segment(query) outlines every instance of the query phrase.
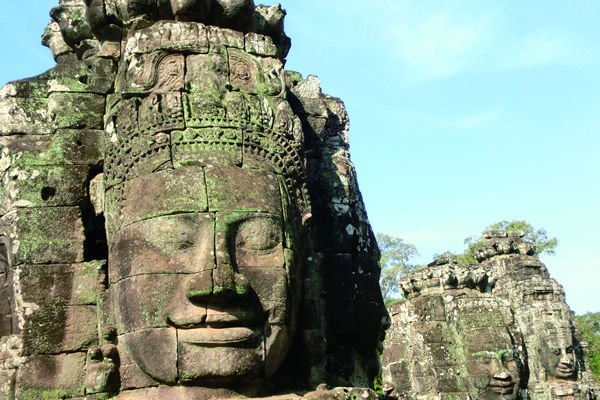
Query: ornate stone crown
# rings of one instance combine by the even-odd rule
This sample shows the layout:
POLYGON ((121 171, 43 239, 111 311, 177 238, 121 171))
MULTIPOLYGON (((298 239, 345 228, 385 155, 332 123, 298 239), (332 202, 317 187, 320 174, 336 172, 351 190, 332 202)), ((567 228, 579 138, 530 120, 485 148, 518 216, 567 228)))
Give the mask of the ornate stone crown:
POLYGON ((275 57, 274 49, 264 45, 269 41, 260 35, 239 33, 226 29, 206 26, 200 23, 160 21, 150 28, 133 31, 126 40, 115 85, 115 94, 109 95, 107 103, 104 184, 106 190, 115 189, 114 201, 122 201, 119 188, 123 183, 152 172, 189 165, 206 166, 226 165, 267 170, 283 177, 288 197, 298 206, 299 214, 306 215, 310 213, 304 166, 302 125, 285 98, 286 86, 282 63, 275 57))

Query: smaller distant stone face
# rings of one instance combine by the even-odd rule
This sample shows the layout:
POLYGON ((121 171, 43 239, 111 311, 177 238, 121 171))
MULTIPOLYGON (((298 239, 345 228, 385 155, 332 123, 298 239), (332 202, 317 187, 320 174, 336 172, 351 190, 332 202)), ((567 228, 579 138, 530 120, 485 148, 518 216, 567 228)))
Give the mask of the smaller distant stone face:
POLYGON ((455 398, 486 399, 595 399, 596 395, 585 350, 571 312, 566 304, 562 287, 550 277, 545 267, 533 254, 534 246, 522 240, 523 232, 500 232, 486 232, 487 243, 476 255, 479 265, 462 265, 441 261, 403 277, 399 283, 405 299, 390 308, 393 323, 388 335, 383 361, 383 376, 387 386, 392 393, 407 399, 442 399, 455 398))
MULTIPOLYGON (((404 398, 439 398, 434 395, 440 393, 443 398, 451 398, 496 399, 516 399, 519 394, 522 371, 512 327, 514 322, 507 302, 496 298, 490 292, 483 292, 472 284, 458 289, 460 285, 456 282, 436 287, 432 286, 430 291, 396 304, 390 308, 393 323, 387 337, 383 361, 384 375, 395 394, 404 398)), ((460 267, 456 265, 451 273, 460 273, 460 267)))

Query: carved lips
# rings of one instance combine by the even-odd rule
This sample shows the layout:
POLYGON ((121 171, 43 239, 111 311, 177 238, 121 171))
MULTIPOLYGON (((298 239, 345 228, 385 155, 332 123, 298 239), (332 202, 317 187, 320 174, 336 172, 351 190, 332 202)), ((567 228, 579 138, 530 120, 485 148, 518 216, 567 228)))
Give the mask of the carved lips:
POLYGON ((560 363, 559 363, 556 369, 556 376, 559 378, 567 379, 573 376, 575 372, 574 368, 572 363, 566 363, 562 362, 560 363))
POLYGON ((515 382, 513 380, 511 375, 507 373, 503 373, 494 376, 490 381, 489 385, 488 385, 491 391, 498 394, 513 394, 515 382))
POLYGON ((263 333, 259 330, 246 327, 232 327, 228 328, 218 328, 220 329, 210 328, 182 329, 178 330, 178 338, 181 342, 205 346, 240 345, 254 341, 263 333))

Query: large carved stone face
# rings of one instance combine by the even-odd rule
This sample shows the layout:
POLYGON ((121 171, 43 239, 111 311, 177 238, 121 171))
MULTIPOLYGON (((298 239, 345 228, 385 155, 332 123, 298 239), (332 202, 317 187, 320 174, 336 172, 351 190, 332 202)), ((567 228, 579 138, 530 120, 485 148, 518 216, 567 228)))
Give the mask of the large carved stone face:
POLYGON ((480 394, 480 399, 516 399, 519 391, 519 375, 515 353, 512 347, 493 351, 487 350, 482 350, 468 355, 467 370, 472 377, 476 388, 480 394))
POLYGON ((571 335, 564 337, 558 337, 548 338, 538 350, 538 354, 548 379, 556 379, 571 380, 575 378, 576 372, 576 366, 573 341, 571 335))
POLYGON ((282 200, 278 177, 266 171, 231 167, 187 167, 155 173, 129 183, 125 191, 126 200, 122 210, 124 224, 111 243, 109 280, 115 301, 119 340, 140 369, 157 381, 169 383, 244 382, 269 375, 275 371, 285 356, 292 334, 294 322, 296 262, 289 224, 284 218, 286 204, 282 200))

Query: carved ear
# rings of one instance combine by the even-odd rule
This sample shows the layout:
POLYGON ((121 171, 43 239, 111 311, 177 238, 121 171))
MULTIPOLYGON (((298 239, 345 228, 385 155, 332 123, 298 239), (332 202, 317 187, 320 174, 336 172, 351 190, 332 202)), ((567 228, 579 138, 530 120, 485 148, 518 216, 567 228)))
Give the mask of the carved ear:
POLYGON ((12 259, 11 254, 11 245, 9 237, 4 233, 0 227, 0 274, 5 273, 9 268, 11 264, 12 259))
POLYGON ((118 354, 117 347, 111 344, 107 344, 100 347, 93 347, 88 350, 86 361, 86 394, 109 393, 117 392, 119 388, 117 364, 118 366, 118 354))

